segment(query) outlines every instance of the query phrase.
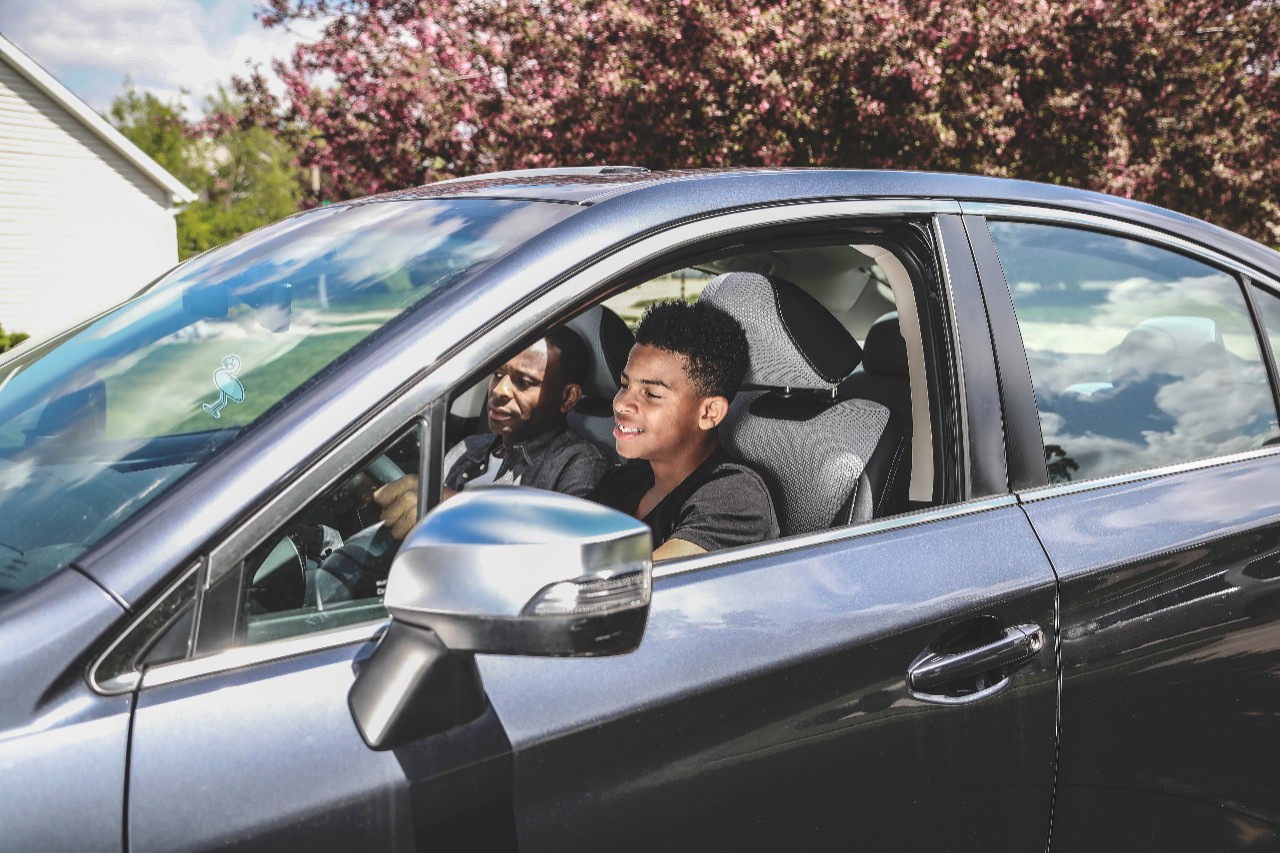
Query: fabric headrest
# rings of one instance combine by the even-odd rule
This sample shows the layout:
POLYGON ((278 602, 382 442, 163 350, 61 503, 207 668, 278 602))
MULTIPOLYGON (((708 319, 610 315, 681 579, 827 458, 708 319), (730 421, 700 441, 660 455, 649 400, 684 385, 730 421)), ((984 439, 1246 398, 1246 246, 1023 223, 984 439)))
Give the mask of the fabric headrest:
POLYGON ((750 347, 750 368, 743 384, 772 387, 832 390, 858 366, 863 352, 854 338, 834 316, 813 297, 795 285, 777 277, 767 277, 756 273, 734 272, 718 276, 708 283, 699 298, 729 313, 744 329, 750 347))
POLYGON ((867 372, 888 375, 906 376, 909 372, 905 342, 901 334, 897 312, 891 312, 878 319, 867 333, 863 354, 863 367, 867 372))
POLYGON ((597 305, 565 324, 582 339, 588 350, 589 360, 586 382, 583 387, 584 397, 612 399, 618 390, 620 377, 634 342, 634 335, 621 318, 607 307, 597 305))

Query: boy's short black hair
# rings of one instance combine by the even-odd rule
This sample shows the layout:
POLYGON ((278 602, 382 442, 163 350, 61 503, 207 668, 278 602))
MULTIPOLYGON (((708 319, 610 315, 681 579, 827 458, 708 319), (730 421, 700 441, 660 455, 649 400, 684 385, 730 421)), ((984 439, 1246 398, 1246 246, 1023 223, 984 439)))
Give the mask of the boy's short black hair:
POLYGON ((550 332, 546 337, 548 344, 559 351, 559 372, 564 384, 585 384, 587 378, 589 357, 587 346, 580 336, 565 325, 550 332))
POLYGON ((738 322, 722 309, 707 303, 690 304, 677 300, 653 303, 646 311, 636 331, 636 343, 650 345, 686 358, 688 375, 696 392, 703 396, 723 396, 732 401, 749 368, 749 349, 745 334, 738 322))

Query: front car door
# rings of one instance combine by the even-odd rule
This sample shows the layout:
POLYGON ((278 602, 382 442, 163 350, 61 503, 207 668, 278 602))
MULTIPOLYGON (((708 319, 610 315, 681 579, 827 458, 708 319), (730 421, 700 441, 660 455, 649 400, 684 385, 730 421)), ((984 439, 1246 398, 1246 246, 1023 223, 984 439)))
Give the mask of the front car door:
MULTIPOLYGON (((1280 837, 1275 751, 1280 659, 1280 448, 1276 420, 1274 351, 1280 298, 1273 272, 1258 270, 1177 237, 1097 217, 1012 207, 974 206, 971 230, 987 282, 1004 292, 1004 336, 1023 340, 1043 434, 1042 484, 1018 494, 1060 578, 1063 681, 1060 760, 1052 850, 1272 850, 1280 837)), ((1025 369, 1007 375, 1031 399, 1025 369)), ((1017 365, 1023 356, 1011 346, 1000 362, 1017 365)))
MULTIPOLYGON (((416 803, 479 787, 466 781, 488 773, 485 757, 509 753, 500 727, 492 716, 411 752, 373 752, 363 744, 346 704, 354 670, 386 625, 378 576, 354 583, 364 557, 386 556, 367 499, 373 484, 419 467, 422 414, 436 393, 422 379, 446 351, 479 325, 473 320, 446 322, 473 304, 463 284, 469 276, 577 211, 572 206, 510 200, 411 199, 402 203, 339 206, 287 220, 185 266, 143 298, 102 321, 101 339, 107 367, 107 422, 122 413, 124 426, 159 438, 127 441, 130 455, 103 468, 154 484, 145 497, 161 496, 78 559, 81 579, 115 598, 114 626, 83 619, 68 626, 97 630, 59 677, 98 694, 79 711, 90 722, 100 706, 125 713, 93 755, 114 754, 119 760, 95 770, 94 782, 114 776, 114 823, 98 842, 144 849, 307 846, 315 849, 410 848, 424 832, 416 817, 447 824, 453 804, 415 808, 416 803), (443 792, 413 784, 432 774, 457 782, 443 792), (164 432, 142 430, 169 415, 164 432)), ((484 833, 503 833, 491 817, 511 809, 488 807, 484 833)), ((93 362, 78 377, 104 372, 93 362)))

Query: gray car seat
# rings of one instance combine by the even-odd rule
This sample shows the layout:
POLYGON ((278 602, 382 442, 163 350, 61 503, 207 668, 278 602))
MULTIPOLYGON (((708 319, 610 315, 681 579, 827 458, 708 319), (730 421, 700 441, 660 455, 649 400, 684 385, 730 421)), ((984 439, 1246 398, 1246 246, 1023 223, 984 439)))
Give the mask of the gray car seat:
POLYGON ((877 320, 868 331, 863 348, 862 365, 838 387, 840 396, 870 400, 886 406, 903 437, 900 448, 886 460, 897 469, 887 480, 889 486, 878 493, 874 516, 890 515, 908 510, 911 461, 910 454, 912 417, 910 384, 906 345, 901 333, 897 312, 890 312, 877 320))
POLYGON ((589 357, 588 371, 582 398, 568 416, 569 426, 580 435, 596 444, 605 454, 608 459, 619 461, 612 433, 614 425, 612 405, 619 386, 619 380, 634 341, 634 335, 617 314, 603 306, 595 306, 568 322, 567 326, 579 336, 587 346, 589 357))
POLYGON ((904 439, 885 405, 873 401, 839 396, 837 388, 855 369, 863 355, 855 339, 819 302, 792 283, 753 273, 731 273, 712 279, 699 298, 733 315, 745 329, 751 351, 748 377, 719 432, 722 444, 757 470, 770 486, 783 535, 802 533, 872 518, 879 495, 898 472, 889 461, 904 439))

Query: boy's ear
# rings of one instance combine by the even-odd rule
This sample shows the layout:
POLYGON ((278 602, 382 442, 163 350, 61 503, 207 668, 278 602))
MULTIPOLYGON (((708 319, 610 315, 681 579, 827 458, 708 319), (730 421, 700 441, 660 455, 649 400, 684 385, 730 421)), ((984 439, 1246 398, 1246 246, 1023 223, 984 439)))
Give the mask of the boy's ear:
POLYGON ((729 407, 729 400, 723 396, 712 396, 703 398, 699 412, 699 428, 705 431, 713 429, 721 423, 728 413, 729 407))
POLYGON ((560 411, 566 414, 574 408, 582 397, 583 390, 581 385, 574 383, 569 383, 564 386, 560 407, 560 411))

